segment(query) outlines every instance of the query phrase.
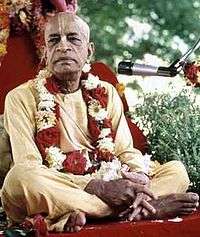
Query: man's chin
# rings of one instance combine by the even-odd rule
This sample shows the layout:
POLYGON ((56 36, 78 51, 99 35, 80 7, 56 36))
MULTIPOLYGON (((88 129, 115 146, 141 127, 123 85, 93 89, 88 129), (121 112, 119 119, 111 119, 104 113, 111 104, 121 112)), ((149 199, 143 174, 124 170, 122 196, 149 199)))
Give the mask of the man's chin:
POLYGON ((69 65, 67 65, 57 68, 53 69, 53 73, 55 74, 62 75, 70 74, 79 72, 81 70, 76 68, 75 68, 69 65))

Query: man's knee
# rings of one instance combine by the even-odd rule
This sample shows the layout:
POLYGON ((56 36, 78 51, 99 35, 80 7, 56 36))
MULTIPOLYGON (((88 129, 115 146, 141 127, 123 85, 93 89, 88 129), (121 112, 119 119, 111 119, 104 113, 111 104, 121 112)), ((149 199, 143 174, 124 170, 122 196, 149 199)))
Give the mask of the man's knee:
POLYGON ((30 166, 28 169, 25 165, 21 164, 18 164, 20 165, 14 165, 8 173, 4 181, 3 187, 2 189, 4 193, 4 191, 8 194, 14 196, 17 194, 18 195, 21 193, 23 193, 23 187, 29 184, 35 179, 33 174, 32 174, 30 166))
POLYGON ((181 161, 173 160, 175 161, 171 161, 165 164, 168 166, 168 172, 174 176, 176 184, 177 183, 178 183, 183 186, 186 191, 190 183, 190 181, 188 175, 188 174, 184 165, 181 161))

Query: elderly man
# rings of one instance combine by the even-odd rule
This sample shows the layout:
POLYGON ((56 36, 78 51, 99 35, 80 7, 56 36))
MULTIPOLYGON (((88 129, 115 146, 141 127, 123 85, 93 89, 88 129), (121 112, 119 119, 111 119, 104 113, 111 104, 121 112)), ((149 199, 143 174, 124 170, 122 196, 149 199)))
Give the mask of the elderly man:
POLYGON ((39 213, 43 214, 49 230, 64 231, 78 231, 85 225, 87 217, 99 218, 110 216, 131 220, 168 218, 183 214, 188 214, 196 210, 198 203, 198 195, 194 193, 185 193, 190 183, 184 166, 179 161, 174 161, 161 165, 153 162, 148 173, 144 166, 142 154, 133 147, 131 135, 124 116, 121 102, 115 90, 110 84, 100 81, 91 73, 89 65, 84 65, 94 52, 94 44, 89 42, 89 26, 75 14, 65 13, 59 13, 49 19, 45 31, 45 38, 47 51, 47 69, 40 71, 35 80, 29 81, 13 90, 7 95, 5 105, 5 127, 10 137, 14 163, 5 180, 2 192, 2 200, 4 208, 9 218, 16 223, 20 223, 27 217, 31 217, 39 213))

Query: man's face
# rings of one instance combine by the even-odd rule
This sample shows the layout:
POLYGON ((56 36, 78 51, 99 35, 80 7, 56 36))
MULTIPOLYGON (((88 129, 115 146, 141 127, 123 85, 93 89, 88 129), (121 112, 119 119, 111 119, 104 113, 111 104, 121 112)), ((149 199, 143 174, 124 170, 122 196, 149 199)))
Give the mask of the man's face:
POLYGON ((46 27, 45 35, 45 39, 47 48, 47 60, 48 66, 52 72, 56 75, 63 75, 71 73, 75 73, 81 71, 87 59, 88 55, 92 53, 92 48, 89 42, 89 29, 86 23, 85 23, 78 17, 72 14, 59 14, 52 18, 46 27))

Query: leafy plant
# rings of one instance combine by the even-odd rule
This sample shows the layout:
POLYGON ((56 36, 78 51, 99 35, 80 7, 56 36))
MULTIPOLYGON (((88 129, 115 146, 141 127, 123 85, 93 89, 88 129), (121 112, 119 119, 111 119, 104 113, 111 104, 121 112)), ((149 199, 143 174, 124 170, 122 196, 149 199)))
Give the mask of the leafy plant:
POLYGON ((96 60, 103 60, 113 66, 115 65, 115 58, 134 59, 142 59, 144 54, 148 52, 148 53, 156 55, 168 62, 180 57, 181 53, 180 41, 190 46, 199 38, 199 31, 197 30, 200 26, 199 15, 200 5, 198 0, 167 0, 114 0, 90 0, 88 4, 87 0, 79 1, 80 13, 88 22, 91 28, 91 37, 96 45, 96 60), (142 28, 144 26, 137 26, 135 22, 128 23, 127 19, 132 19, 141 23, 150 25, 150 31, 142 34, 140 38, 137 29, 138 27, 142 28), (176 45, 176 51, 172 47, 172 43, 176 45), (123 35, 127 36, 125 40, 123 35))
POLYGON ((157 160, 162 163, 172 160, 181 160, 185 165, 191 181, 191 189, 196 192, 200 193, 200 105, 196 104, 198 96, 194 92, 183 89, 179 94, 174 97, 169 94, 164 94, 152 93, 144 95, 144 101, 143 105, 139 105, 131 115, 133 119, 144 131, 148 139, 150 150, 152 154, 152 158, 157 160))

